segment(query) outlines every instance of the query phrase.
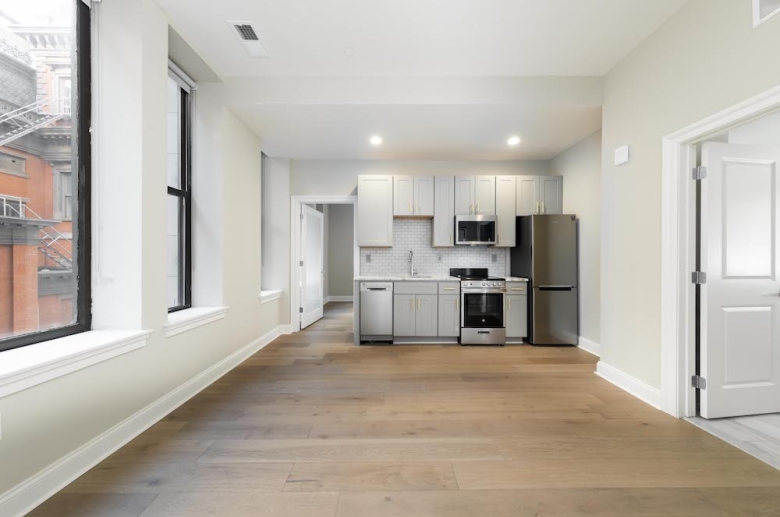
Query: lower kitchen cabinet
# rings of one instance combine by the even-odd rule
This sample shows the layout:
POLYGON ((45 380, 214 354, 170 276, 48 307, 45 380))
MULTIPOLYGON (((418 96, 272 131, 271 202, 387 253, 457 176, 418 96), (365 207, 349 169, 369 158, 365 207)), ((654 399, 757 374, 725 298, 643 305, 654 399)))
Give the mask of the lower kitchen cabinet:
POLYGON ((394 336, 405 337, 412 337, 416 335, 415 315, 416 299, 416 295, 396 294, 394 297, 393 332, 394 336))
POLYGON ((394 299, 394 326, 393 335, 399 337, 436 337, 438 332, 438 295, 431 295, 395 294, 394 299))
POLYGON ((438 295, 416 295, 417 303, 416 307, 415 320, 416 337, 436 337, 438 333, 438 327, 437 323, 438 319, 438 295))
POLYGON ((506 331, 506 338, 516 340, 526 338, 528 334, 528 298, 527 294, 517 295, 508 294, 506 298, 505 308, 506 312, 506 319, 505 323, 506 331))
POLYGON ((460 333, 460 295, 439 295, 438 304, 438 337, 459 337, 460 333))

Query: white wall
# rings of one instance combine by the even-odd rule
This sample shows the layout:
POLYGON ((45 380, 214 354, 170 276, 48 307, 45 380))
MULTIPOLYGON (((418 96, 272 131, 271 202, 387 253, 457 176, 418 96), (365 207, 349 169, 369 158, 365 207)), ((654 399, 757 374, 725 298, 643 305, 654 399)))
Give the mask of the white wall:
POLYGON ((261 211, 265 216, 263 226, 265 233, 263 243, 267 248, 264 253, 264 263, 262 269, 262 290, 283 290, 283 310, 282 317, 285 323, 289 323, 290 255, 290 238, 291 228, 290 213, 291 209, 290 188, 290 161, 286 159, 277 159, 264 156, 263 161, 264 176, 266 184, 262 185, 263 193, 263 199, 266 205, 261 211))
POLYGON ((601 301, 600 294, 601 198, 601 154, 602 136, 600 130, 553 159, 551 163, 552 174, 564 176, 563 213, 577 214, 579 227, 579 286, 580 336, 596 344, 600 343, 600 311, 601 301))
POLYGON ((601 357, 606 363, 655 387, 660 387, 660 356, 661 150, 662 137, 754 95, 780 84, 780 67, 775 65, 780 44, 780 17, 775 17, 756 29, 752 28, 751 2, 746 0, 692 0, 607 75, 604 82, 602 203, 602 280, 601 357), (612 161, 614 149, 625 144, 631 144, 633 156, 629 164, 617 168, 612 161))
POLYGON ((354 240, 354 205, 338 204, 326 205, 327 213, 327 243, 328 248, 326 268, 327 274, 328 296, 353 296, 354 240))
POLYGON ((545 161, 409 161, 353 160, 349 161, 335 160, 292 160, 291 165, 291 195, 355 195, 357 188, 357 176, 364 174, 411 175, 543 175, 549 174, 549 162, 545 161))
MULTIPOLYGON (((162 326, 167 320, 165 288, 165 181, 165 85, 167 74, 167 21, 163 12, 150 0, 121 0, 100 4, 100 79, 118 87, 100 89, 96 102, 113 118, 96 131, 99 155, 92 177, 104 177, 108 189, 112 180, 124 182, 116 197, 94 201, 108 203, 101 228, 95 228, 96 242, 115 232, 119 248, 130 256, 127 271, 111 262, 115 257, 104 247, 95 250, 94 262, 103 261, 93 281, 99 295, 94 298, 95 310, 105 327, 144 328, 154 331, 145 347, 0 399, 3 426, 0 452, 0 495, 12 488, 280 324, 286 308, 281 300, 261 305, 258 298, 259 276, 260 189, 257 177, 260 169, 260 140, 225 108, 215 85, 208 95, 199 89, 198 109, 208 109, 214 126, 200 133, 200 143, 220 141, 209 167, 220 188, 210 193, 222 207, 213 236, 202 237, 220 239, 227 251, 211 271, 220 284, 220 296, 229 309, 226 318, 170 338, 163 336, 162 326), (118 209, 123 220, 138 229, 127 233, 108 225, 118 209), (113 145, 122 138, 123 148, 113 145)), ((194 190, 201 187, 194 179, 194 190)))

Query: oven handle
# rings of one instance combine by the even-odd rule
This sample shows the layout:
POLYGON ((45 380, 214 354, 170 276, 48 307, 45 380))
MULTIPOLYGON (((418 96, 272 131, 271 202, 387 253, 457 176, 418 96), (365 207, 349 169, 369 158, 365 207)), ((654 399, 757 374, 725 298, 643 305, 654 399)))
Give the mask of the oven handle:
POLYGON ((494 288, 496 289, 484 288, 475 289, 471 288, 462 288, 461 291, 462 294, 506 294, 506 289, 494 288))

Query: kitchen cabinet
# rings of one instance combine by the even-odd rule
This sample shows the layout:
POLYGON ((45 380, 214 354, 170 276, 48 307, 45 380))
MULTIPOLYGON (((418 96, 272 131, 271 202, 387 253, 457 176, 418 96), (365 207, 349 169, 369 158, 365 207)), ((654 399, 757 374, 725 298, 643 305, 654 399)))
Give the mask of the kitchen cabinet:
POLYGON ((517 176, 516 183, 516 216, 543 214, 563 214, 562 204, 563 190, 563 177, 559 176, 517 176))
POLYGON ((474 196, 475 204, 474 215, 496 215, 496 176, 476 176, 475 181, 475 194, 474 196))
POLYGON ((517 176, 497 176, 495 179, 496 188, 495 205, 495 211, 497 218, 497 240, 496 247, 514 247, 516 244, 516 214, 517 176))
POLYGON ((432 247, 450 247, 454 246, 455 191, 455 178, 452 176, 436 176, 434 179, 434 202, 433 225, 432 236, 433 238, 432 247))
POLYGON ((459 337, 460 333, 460 295, 454 294, 450 294, 444 295, 440 294, 438 301, 438 337, 459 337))
POLYGON ((401 337, 414 336, 416 332, 415 321, 416 296, 412 294, 395 294, 393 307, 394 311, 393 318, 393 335, 401 337))
POLYGON ((438 333, 438 295, 416 295, 416 304, 415 321, 416 337, 436 337, 438 333))
POLYGON ((394 186, 393 191, 393 213, 395 217, 410 217, 414 216, 431 217, 434 215, 434 180, 433 176, 403 176, 395 175, 393 182, 394 186))
POLYGON ((475 176, 457 176, 455 179, 455 215, 474 215, 475 195, 475 176))
POLYGON ((365 247, 393 247, 393 177, 389 175, 362 175, 358 177, 357 238, 358 246, 365 247))
POLYGON ((528 286, 527 282, 506 282, 507 294, 505 298, 505 307, 506 315, 505 319, 506 335, 508 341, 520 342, 528 336, 528 286))

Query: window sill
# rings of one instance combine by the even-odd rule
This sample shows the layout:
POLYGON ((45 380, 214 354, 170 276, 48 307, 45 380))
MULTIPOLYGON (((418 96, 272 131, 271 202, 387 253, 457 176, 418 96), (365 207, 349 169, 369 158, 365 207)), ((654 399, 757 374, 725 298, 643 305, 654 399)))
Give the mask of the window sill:
POLYGON ((132 351, 145 346, 151 331, 98 330, 85 332, 24 347, 0 352, 0 398, 32 387, 132 351))
POLYGON ((269 290, 267 291, 261 291, 260 296, 260 303, 263 304, 268 303, 275 300, 280 299, 282 296, 283 290, 269 290))
POLYGON ((168 323, 163 326, 165 337, 171 337, 176 335, 199 327, 224 318, 228 311, 228 307, 197 307, 178 311, 168 315, 168 323))

